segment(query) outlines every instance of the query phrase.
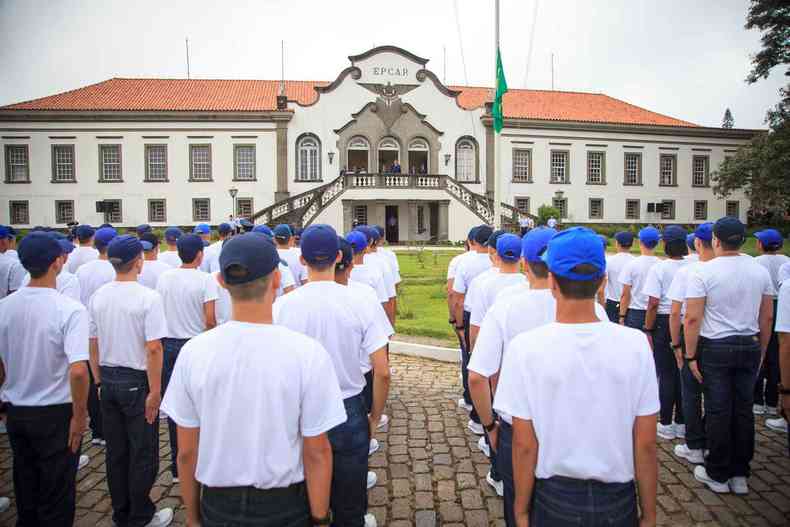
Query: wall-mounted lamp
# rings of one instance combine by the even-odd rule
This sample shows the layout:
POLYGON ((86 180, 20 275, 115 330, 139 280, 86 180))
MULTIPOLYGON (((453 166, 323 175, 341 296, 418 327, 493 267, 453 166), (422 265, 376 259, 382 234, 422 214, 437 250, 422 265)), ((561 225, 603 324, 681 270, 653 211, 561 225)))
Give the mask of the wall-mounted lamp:
POLYGON ((449 165, 450 160, 452 156, 452 155, 448 153, 444 155, 445 166, 449 165))
POLYGON ((330 164, 332 164, 335 153, 333 152, 328 152, 328 159, 330 164))
POLYGON ((558 200, 562 200, 564 195, 564 191, 560 190, 557 190, 555 193, 555 198, 558 200))

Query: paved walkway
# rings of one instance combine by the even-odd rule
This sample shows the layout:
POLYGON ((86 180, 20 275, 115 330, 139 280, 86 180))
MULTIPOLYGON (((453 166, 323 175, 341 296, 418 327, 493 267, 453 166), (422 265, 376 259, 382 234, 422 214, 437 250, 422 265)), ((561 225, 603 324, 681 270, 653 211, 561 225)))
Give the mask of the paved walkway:
MULTIPOLYGON (((370 508, 381 526, 475 526, 504 525, 502 500, 496 496, 485 481, 488 460, 476 449, 477 438, 466 430, 467 415, 455 406, 460 389, 457 365, 410 357, 393 356, 394 377, 388 410, 391 420, 388 431, 378 434, 383 449, 371 457, 370 464, 380 481, 370 492, 370 508)), ((672 442, 661 440, 659 444, 659 524, 675 526, 694 525, 788 525, 790 516, 790 461, 780 435, 764 428, 760 418, 757 435, 757 452, 752 467, 751 492, 748 496, 715 495, 693 479, 688 464, 674 458, 671 453, 672 442)), ((89 466, 78 473, 77 526, 98 527, 110 525, 110 501, 106 485, 103 449, 88 446, 86 452, 92 457, 89 466)), ((161 427, 161 475, 151 494, 159 507, 180 507, 179 486, 173 485, 168 469, 169 451, 166 426, 161 427)), ((11 457, 7 436, 0 436, 0 495, 12 496, 11 457)), ((0 526, 14 525, 14 507, 0 517, 0 526)), ((184 525, 184 509, 177 509, 175 525, 184 525)))

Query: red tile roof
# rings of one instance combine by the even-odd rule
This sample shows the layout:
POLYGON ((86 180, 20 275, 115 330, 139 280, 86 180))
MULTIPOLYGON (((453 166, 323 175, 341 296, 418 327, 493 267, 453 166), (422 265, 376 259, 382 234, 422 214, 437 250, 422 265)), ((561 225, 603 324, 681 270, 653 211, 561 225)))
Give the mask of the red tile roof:
MULTIPOLYGON (((263 80, 163 79, 140 79, 114 78, 106 81, 51 96, 1 107, 0 110, 105 111, 170 111, 263 112, 276 110, 276 97, 279 91, 279 81, 263 80)), ((604 123, 676 126, 697 126, 691 123, 656 113, 601 94, 536 90, 511 90, 505 95, 504 108, 506 117, 515 118, 604 123)), ((315 102, 318 95, 314 88, 330 84, 323 81, 286 81, 286 92, 288 99, 303 105, 315 102)), ((462 92, 457 99, 461 106, 468 109, 480 107, 493 96, 491 88, 453 86, 449 88, 462 92)))

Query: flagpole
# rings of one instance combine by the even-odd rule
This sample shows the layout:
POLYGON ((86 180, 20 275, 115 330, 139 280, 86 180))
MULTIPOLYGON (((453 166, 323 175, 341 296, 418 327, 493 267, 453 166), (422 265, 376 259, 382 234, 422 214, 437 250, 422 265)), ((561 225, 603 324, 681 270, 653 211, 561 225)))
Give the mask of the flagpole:
MULTIPOLYGON (((501 221, 502 217, 501 210, 501 200, 500 177, 499 171, 500 163, 499 154, 500 150, 499 145, 499 134, 494 128, 494 166, 493 175, 494 179, 493 200, 494 225, 497 229, 501 228, 501 221)), ((495 26, 494 30, 495 40, 495 58, 494 62, 495 66, 495 76, 494 86, 495 94, 498 87, 498 76, 497 65, 499 54, 499 46, 500 36, 499 32, 500 10, 500 0, 495 0, 495 26)))

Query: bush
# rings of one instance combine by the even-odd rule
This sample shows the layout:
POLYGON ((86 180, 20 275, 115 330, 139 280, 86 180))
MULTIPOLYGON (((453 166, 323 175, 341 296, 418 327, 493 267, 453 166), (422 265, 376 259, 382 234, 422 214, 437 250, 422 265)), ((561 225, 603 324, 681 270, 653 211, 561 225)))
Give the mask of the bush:
POLYGON ((546 205, 544 204, 539 207, 538 212, 538 225, 546 225, 549 219, 553 217, 559 221, 561 215, 559 209, 552 206, 546 205))

